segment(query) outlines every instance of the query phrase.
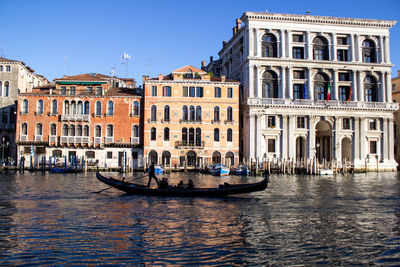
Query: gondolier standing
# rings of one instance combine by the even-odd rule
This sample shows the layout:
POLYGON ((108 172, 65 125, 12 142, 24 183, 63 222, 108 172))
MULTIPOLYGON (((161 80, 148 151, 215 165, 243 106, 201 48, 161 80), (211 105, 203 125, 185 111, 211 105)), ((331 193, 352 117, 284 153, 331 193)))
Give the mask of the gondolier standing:
POLYGON ((148 184, 148 188, 150 188, 150 186, 152 178, 154 178, 158 186, 159 184, 158 180, 155 174, 155 164, 153 161, 151 165, 149 168, 148 174, 149 176, 148 184))

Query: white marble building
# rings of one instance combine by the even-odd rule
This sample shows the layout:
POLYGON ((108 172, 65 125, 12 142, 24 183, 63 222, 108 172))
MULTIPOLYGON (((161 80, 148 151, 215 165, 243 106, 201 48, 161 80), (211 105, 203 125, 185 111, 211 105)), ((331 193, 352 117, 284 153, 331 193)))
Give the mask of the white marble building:
POLYGON ((267 13, 245 12, 233 29, 233 36, 228 42, 224 42, 219 54, 222 66, 222 71, 228 78, 241 81, 241 139, 242 157, 256 159, 277 158, 294 160, 316 158, 321 162, 336 159, 340 161, 346 160, 353 162, 356 169, 364 169, 395 170, 397 165, 394 159, 393 114, 398 108, 398 104, 392 102, 391 87, 391 66, 389 51, 389 30, 396 21, 329 17, 267 13))

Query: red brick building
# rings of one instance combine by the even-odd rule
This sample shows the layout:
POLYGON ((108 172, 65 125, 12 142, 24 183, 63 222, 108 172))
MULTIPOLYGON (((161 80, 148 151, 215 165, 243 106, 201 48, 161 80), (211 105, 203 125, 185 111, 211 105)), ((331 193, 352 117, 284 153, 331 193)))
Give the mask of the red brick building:
POLYGON ((23 93, 18 96, 18 104, 16 138, 19 157, 23 155, 28 159, 33 148, 34 155, 34 163, 38 164, 42 156, 51 157, 83 157, 93 164, 97 161, 100 167, 122 167, 122 154, 126 152, 128 166, 137 167, 142 164, 142 134, 141 125, 142 91, 137 88, 133 79, 122 79, 94 73, 74 76, 66 76, 54 80, 54 84, 34 88, 31 93, 23 93))

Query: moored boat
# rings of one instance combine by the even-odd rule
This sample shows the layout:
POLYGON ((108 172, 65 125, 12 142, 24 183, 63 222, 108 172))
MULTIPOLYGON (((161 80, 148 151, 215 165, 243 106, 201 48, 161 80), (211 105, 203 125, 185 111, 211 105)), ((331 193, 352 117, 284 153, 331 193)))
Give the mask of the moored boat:
POLYGON ((247 166, 243 165, 239 165, 235 170, 235 175, 246 176, 250 175, 250 171, 247 166))
POLYGON ((218 176, 225 176, 229 175, 230 171, 231 170, 227 167, 221 164, 216 164, 214 165, 210 165, 208 169, 208 170, 211 175, 218 176))
POLYGON ((130 194, 140 195, 161 196, 188 197, 219 197, 237 194, 241 194, 248 193, 265 190, 268 186, 268 177, 266 176, 262 181, 254 183, 246 184, 232 184, 225 183, 217 188, 204 188, 184 189, 176 187, 170 186, 166 188, 148 188, 147 186, 123 181, 112 178, 108 178, 102 175, 97 170, 96 175, 97 179, 106 184, 112 187, 127 193, 130 194))
POLYGON ((162 175, 164 172, 163 168, 160 166, 155 166, 155 174, 158 175, 162 175))

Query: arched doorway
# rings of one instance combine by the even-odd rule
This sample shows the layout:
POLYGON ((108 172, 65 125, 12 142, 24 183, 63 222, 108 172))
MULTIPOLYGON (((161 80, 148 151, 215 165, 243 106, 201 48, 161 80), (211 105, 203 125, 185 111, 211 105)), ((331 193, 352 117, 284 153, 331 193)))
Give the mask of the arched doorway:
POLYGON ((352 143, 350 139, 350 138, 345 137, 347 138, 343 138, 341 143, 342 151, 341 150, 342 156, 342 162, 347 161, 351 161, 352 159, 352 143))
POLYGON ((187 160, 187 166, 190 167, 195 167, 196 165, 196 159, 197 157, 196 152, 192 151, 188 151, 190 152, 187 152, 186 156, 187 160))
POLYGON ((230 151, 226 153, 225 158, 226 165, 230 167, 230 166, 234 166, 234 153, 230 151))
POLYGON ((221 164, 221 156, 220 152, 216 151, 214 153, 213 151, 212 158, 212 164, 221 164))
POLYGON ((306 158, 305 151, 306 151, 305 146, 306 143, 304 138, 302 137, 298 137, 296 140, 296 160, 301 160, 306 158))
POLYGON ((151 164, 154 162, 156 164, 158 164, 158 153, 155 151, 153 150, 149 152, 148 157, 148 163, 151 164))
POLYGON ((171 153, 169 151, 166 151, 162 152, 162 166, 170 166, 171 153))
POLYGON ((325 121, 326 120, 322 120, 317 123, 317 124, 315 128, 316 130, 316 137, 315 144, 316 154, 316 158, 320 161, 318 162, 323 162, 323 160, 329 161, 331 160, 332 150, 331 139, 332 141, 332 128, 329 122, 325 121))

